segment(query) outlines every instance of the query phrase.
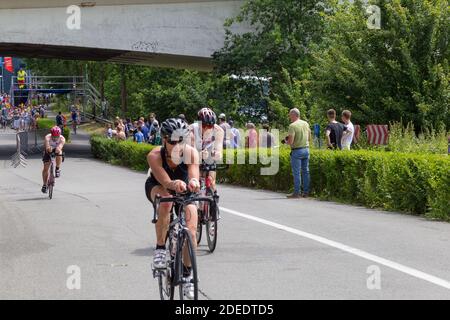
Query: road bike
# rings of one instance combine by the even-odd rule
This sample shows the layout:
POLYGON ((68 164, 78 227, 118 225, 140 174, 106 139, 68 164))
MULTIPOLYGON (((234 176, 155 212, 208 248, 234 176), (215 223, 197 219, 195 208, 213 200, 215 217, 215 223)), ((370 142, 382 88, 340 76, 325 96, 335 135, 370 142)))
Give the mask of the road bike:
POLYGON ((216 172, 215 165, 211 166, 204 164, 202 170, 203 174, 200 180, 201 190, 201 196, 210 197, 214 200, 211 202, 201 202, 199 206, 199 216, 196 237, 197 244, 200 244, 202 238, 203 226, 205 226, 205 231, 209 250, 212 254, 214 252, 217 244, 218 230, 219 204, 219 198, 217 191, 213 191, 211 178, 208 173, 215 170, 216 172))
POLYGON ((51 163, 49 169, 49 173, 47 182, 48 190, 48 194, 50 201, 53 197, 53 193, 55 184, 56 176, 56 157, 60 156, 61 157, 62 157, 64 163, 64 153, 61 155, 56 155, 55 151, 52 151, 51 155, 50 153, 50 157, 51 163))
POLYGON ((160 300, 174 300, 176 287, 179 286, 179 300, 185 300, 184 289, 186 281, 183 275, 183 266, 191 265, 192 278, 191 282, 194 286, 194 300, 198 300, 198 274, 196 258, 196 254, 190 232, 186 224, 186 219, 185 206, 191 204, 198 202, 211 202, 214 200, 210 197, 202 197, 201 195, 193 193, 186 193, 182 194, 176 194, 170 198, 163 198, 158 195, 155 200, 154 205, 154 216, 152 223, 156 224, 158 221, 158 212, 161 203, 174 203, 170 219, 169 229, 166 238, 166 247, 169 252, 166 267, 162 269, 157 269, 152 265, 154 279, 158 278, 160 300))

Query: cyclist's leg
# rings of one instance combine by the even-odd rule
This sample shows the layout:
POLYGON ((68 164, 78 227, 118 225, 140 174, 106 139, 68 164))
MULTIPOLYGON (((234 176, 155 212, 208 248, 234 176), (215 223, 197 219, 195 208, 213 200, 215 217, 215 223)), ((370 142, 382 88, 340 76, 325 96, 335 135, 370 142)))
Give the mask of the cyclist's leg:
MULTIPOLYGON (((194 247, 195 251, 197 247, 197 242, 195 241, 196 237, 197 227, 198 221, 197 206, 194 204, 190 204, 186 206, 185 207, 186 223, 191 235, 192 243, 194 247)), ((190 267, 190 266, 189 255, 189 254, 186 247, 183 252, 185 261, 188 261, 189 263, 186 267, 190 267)))
POLYGON ((214 193, 217 189, 216 188, 216 172, 214 171, 210 171, 209 174, 209 176, 211 184, 211 188, 213 191, 214 193))
POLYGON ((46 152, 45 151, 43 158, 43 169, 42 174, 43 182, 43 186, 47 186, 47 182, 49 177, 49 169, 51 161, 49 154, 46 152))
MULTIPOLYGON (((155 226, 156 230, 157 242, 157 246, 165 246, 167 232, 170 221, 170 213, 172 209, 172 203, 161 203, 159 209, 158 213, 159 217, 158 216, 158 221, 155 226)), ((147 195, 153 204, 158 193, 162 197, 170 197, 170 195, 165 188, 160 185, 154 185, 152 186, 146 183, 146 189, 147 195)))
POLYGON ((61 168, 62 160, 63 156, 62 158, 62 150, 60 154, 57 154, 56 161, 56 167, 60 169, 61 168))

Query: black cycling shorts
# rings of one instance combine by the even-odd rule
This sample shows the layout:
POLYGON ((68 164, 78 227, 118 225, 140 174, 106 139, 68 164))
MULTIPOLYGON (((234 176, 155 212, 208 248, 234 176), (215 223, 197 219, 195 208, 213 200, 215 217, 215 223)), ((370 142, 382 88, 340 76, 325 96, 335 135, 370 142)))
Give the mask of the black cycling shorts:
POLYGON ((151 192, 154 187, 162 185, 156 181, 151 177, 150 177, 146 180, 145 185, 145 192, 148 200, 152 203, 153 203, 152 199, 151 198, 151 192))

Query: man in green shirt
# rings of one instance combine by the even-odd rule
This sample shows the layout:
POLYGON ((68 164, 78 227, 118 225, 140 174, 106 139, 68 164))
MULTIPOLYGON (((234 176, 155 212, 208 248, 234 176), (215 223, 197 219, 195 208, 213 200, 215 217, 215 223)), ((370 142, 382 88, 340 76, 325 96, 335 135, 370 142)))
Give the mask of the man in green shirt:
POLYGON ((289 111, 289 116, 291 123, 289 127, 288 137, 283 141, 287 144, 291 146, 291 163, 294 180, 294 193, 287 196, 288 198, 293 199, 303 197, 305 198, 309 196, 310 175, 309 172, 309 156, 310 158, 309 146, 311 139, 311 132, 309 124, 306 121, 300 120, 300 111, 296 108, 289 111), (300 170, 303 183, 303 194, 301 194, 301 187, 300 170))

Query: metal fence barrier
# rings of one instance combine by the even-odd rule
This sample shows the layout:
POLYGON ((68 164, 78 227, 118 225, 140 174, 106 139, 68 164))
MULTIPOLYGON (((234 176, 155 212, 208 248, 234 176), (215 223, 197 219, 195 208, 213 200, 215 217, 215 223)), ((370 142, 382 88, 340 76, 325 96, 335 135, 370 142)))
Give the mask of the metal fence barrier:
POLYGON ((25 157, 27 154, 24 150, 22 150, 23 141, 20 136, 25 137, 24 133, 27 134, 27 132, 20 132, 16 134, 16 148, 17 152, 12 156, 11 161, 11 166, 15 167, 16 168, 19 166, 26 167, 27 163, 27 161, 25 157))

